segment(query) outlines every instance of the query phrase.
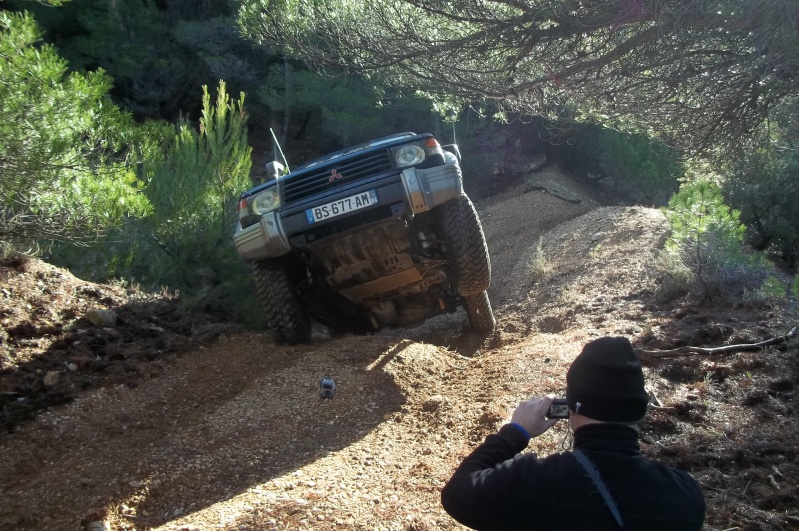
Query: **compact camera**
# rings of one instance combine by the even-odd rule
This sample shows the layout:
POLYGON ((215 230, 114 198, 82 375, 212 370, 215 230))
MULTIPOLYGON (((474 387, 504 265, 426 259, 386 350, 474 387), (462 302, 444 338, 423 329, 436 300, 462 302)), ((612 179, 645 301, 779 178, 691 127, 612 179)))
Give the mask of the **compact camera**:
POLYGON ((557 398, 553 400, 553 401, 546 415, 547 418, 552 419, 568 419, 570 415, 569 409, 565 398, 557 398))
POLYGON ((320 397, 323 399, 333 399, 335 395, 336 391, 336 382, 331 378, 327 377, 320 380, 320 397))

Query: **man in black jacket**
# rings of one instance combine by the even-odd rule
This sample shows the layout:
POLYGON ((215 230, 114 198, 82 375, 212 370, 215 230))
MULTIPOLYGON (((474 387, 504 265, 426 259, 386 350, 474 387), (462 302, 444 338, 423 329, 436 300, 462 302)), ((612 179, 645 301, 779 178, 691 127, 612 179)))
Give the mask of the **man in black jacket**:
POLYGON ((701 530, 704 521, 705 503, 698 483, 688 474, 649 460, 641 455, 638 441, 637 424, 645 415, 648 402, 641 365, 628 339, 620 337, 604 337, 588 343, 568 370, 566 396, 570 413, 569 422, 574 434, 574 450, 540 459, 531 453, 520 454, 531 438, 546 432, 556 421, 545 417, 553 398, 534 398, 520 403, 509 423, 489 437, 462 462, 442 491, 442 503, 447 512, 462 524, 479 530, 508 529, 516 530, 677 531, 701 530))

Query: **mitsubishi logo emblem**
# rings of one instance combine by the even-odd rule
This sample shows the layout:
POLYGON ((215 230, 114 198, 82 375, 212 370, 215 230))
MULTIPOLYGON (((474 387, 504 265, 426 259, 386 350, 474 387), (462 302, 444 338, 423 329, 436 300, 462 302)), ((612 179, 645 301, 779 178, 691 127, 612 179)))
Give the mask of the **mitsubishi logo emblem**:
POLYGON ((333 182, 334 180, 342 178, 343 176, 334 169, 333 169, 329 178, 329 182, 333 182))

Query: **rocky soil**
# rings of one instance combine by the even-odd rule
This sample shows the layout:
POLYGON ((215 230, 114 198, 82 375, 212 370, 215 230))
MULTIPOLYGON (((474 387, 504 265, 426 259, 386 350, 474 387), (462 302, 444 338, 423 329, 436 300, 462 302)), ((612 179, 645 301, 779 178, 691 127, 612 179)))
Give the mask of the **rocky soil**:
MULTIPOLYGON (((625 335, 643 349, 752 343, 784 334, 799 323, 796 303, 728 302, 702 307, 685 298, 662 302, 653 264, 667 234, 662 213, 648 208, 605 205, 573 179, 550 167, 507 189, 474 194, 491 252, 494 279, 489 292, 499 320, 497 332, 485 340, 467 332, 466 316, 460 312, 432 319, 417 329, 386 331, 376 335, 329 338, 320 329, 309 346, 274 346, 269 336, 182 312, 177 298, 167 293, 145 294, 120 286, 90 284, 36 260, 0 264, 0 530, 58 530, 353 529, 410 530, 463 529, 440 508, 439 491, 461 458, 510 417, 514 404, 530 395, 564 394, 566 368, 585 342, 604 335, 625 335), (319 399, 319 380, 331 376, 338 386, 334 400, 319 399)), ((719 355, 691 355, 647 364, 644 371, 654 400, 641 432, 643 453, 690 471, 699 479, 707 499, 707 530, 799 530, 799 453, 796 422, 799 343, 792 340, 770 348, 719 355)), ((530 442, 530 450, 546 456, 569 443, 565 424, 530 442)))

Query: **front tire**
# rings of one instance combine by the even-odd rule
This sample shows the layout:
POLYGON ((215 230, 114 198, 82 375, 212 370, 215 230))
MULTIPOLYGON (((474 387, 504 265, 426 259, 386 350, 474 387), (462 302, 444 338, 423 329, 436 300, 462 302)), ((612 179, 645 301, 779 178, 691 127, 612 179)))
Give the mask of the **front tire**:
POLYGON ((484 291, 478 294, 466 296, 462 296, 462 302, 467 314, 473 332, 483 335, 487 335, 494 331, 496 322, 487 292, 484 291))
POLYGON ((257 292, 263 307, 268 325, 274 335, 276 342, 282 344, 297 344, 307 342, 311 339, 311 323, 307 313, 301 303, 297 293, 298 275, 294 274, 297 270, 292 270, 292 264, 284 258, 252 262, 252 273, 257 292))
POLYGON ((491 277, 491 270, 489 254, 483 230, 478 216, 473 204, 466 195, 462 195, 441 205, 441 227, 446 243, 454 277, 452 284, 456 292, 462 296, 477 295, 489 288, 491 277))

